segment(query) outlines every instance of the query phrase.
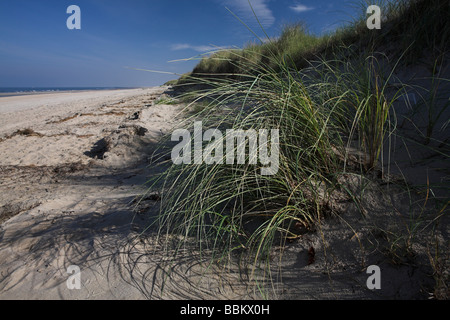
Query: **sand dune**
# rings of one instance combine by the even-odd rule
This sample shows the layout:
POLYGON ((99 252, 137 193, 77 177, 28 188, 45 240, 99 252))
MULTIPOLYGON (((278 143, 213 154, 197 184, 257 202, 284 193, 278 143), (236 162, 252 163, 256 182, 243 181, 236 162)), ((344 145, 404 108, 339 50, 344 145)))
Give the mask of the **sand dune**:
MULTIPOLYGON (((161 135, 171 132, 178 122, 181 106, 155 103, 167 88, 159 88, 105 92, 93 92, 0 98, 0 299, 245 299, 260 298, 257 288, 251 285, 237 267, 210 266, 204 269, 208 256, 188 249, 174 258, 157 240, 151 229, 146 230, 158 209, 158 196, 148 196, 136 207, 135 198, 145 192, 145 181, 160 170, 148 165, 161 135), (71 289, 66 285, 69 278, 68 268, 74 264, 80 268, 81 289, 71 289)), ((385 255, 375 250, 369 252, 375 224, 381 230, 406 221, 388 203, 401 205, 403 200, 388 186, 366 185, 363 205, 371 210, 370 217, 364 217, 347 201, 341 202, 343 215, 324 221, 321 232, 308 234, 300 241, 285 248, 284 258, 274 270, 283 270, 283 278, 275 278, 267 285, 272 298, 301 299, 342 299, 411 298, 424 297, 424 289, 433 287, 433 279, 427 274, 430 270, 407 263, 396 266, 386 263, 385 255), (382 293, 367 289, 367 275, 362 265, 379 264, 383 269, 383 289, 382 293), (315 248, 315 256, 311 265, 311 248, 315 248)), ((419 259, 427 259, 427 248, 421 247, 416 250, 423 253, 419 259)), ((358 183, 349 176, 350 186, 358 183)))

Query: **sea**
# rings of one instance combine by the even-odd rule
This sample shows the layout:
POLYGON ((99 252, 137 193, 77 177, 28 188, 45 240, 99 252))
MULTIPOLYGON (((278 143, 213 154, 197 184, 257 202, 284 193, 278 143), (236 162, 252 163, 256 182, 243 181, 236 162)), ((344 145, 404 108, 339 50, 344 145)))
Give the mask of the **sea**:
POLYGON ((0 96, 9 96, 30 94, 37 93, 46 93, 67 92, 81 91, 102 90, 114 90, 133 89, 137 89, 134 87, 0 87, 0 96))

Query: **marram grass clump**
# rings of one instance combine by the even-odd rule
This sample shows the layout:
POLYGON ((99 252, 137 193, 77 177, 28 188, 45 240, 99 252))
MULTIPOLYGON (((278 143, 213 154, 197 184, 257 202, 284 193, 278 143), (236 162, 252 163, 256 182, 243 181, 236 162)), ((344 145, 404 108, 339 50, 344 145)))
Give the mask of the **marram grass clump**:
MULTIPOLYGON (((160 236, 180 235, 187 241, 193 237, 201 247, 210 249, 218 261, 231 256, 231 252, 239 252, 241 258, 254 266, 267 263, 273 246, 296 239, 306 230, 312 229, 325 215, 332 214, 329 203, 334 191, 339 189, 339 176, 349 170, 347 155, 348 145, 354 140, 360 139, 364 156, 357 170, 369 171, 376 167, 389 122, 389 111, 393 101, 383 94, 387 79, 378 77, 374 69, 363 75, 355 73, 353 69, 337 74, 344 62, 317 61, 314 67, 299 71, 285 59, 278 62, 277 72, 270 66, 263 70, 257 75, 242 75, 240 82, 225 78, 196 80, 201 83, 207 82, 210 89, 198 93, 197 100, 201 100, 203 104, 201 111, 193 116, 209 128, 244 130, 279 129, 279 170, 273 175, 261 175, 261 164, 227 165, 225 159, 219 164, 197 164, 173 165, 157 181, 163 181, 161 204, 161 213, 158 220, 160 236), (357 77, 367 77, 366 85, 354 86, 358 81, 357 77)), ((187 118, 186 127, 193 122, 193 118, 187 118)))
MULTIPOLYGON (((279 169, 274 175, 261 175, 261 164, 250 164, 249 158, 242 164, 227 165, 225 159, 219 164, 200 164, 170 165, 170 168, 150 182, 150 190, 155 189, 161 194, 160 214, 156 222, 160 238, 170 244, 174 238, 176 249, 194 241, 198 249, 212 251, 212 261, 224 264, 232 257, 238 257, 241 264, 251 267, 251 274, 261 266, 269 267, 274 246, 282 246, 319 225, 326 216, 340 213, 333 204, 339 194, 345 193, 359 206, 356 195, 340 179, 348 173, 362 175, 378 170, 384 154, 390 153, 385 141, 395 134, 397 123, 393 105, 407 90, 407 86, 394 77, 395 69, 411 57, 412 44, 391 56, 377 51, 374 45, 396 35, 387 31, 368 36, 367 31, 359 28, 339 30, 333 35, 318 37, 307 34, 300 24, 285 29, 280 38, 245 48, 221 51, 201 60, 193 72, 179 81, 178 88, 198 88, 180 97, 185 101, 190 97, 186 110, 198 110, 185 120, 185 128, 191 128, 194 120, 201 121, 206 128, 225 130, 248 130, 279 129, 279 169), (360 33, 355 42, 355 30, 360 33)), ((396 6, 391 7, 388 15, 397 18, 386 23, 397 23, 404 12, 409 20, 416 13, 415 9, 422 1, 412 1, 411 7, 403 7, 403 1, 396 6)), ((436 39, 434 49, 442 46, 436 39)), ((434 4, 439 7, 442 2, 435 0, 434 4)))

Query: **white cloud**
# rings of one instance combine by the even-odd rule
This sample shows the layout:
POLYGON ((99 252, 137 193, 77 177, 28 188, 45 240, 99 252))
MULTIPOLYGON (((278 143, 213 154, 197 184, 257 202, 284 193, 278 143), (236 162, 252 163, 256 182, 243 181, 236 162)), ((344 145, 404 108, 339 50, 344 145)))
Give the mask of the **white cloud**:
POLYGON ((298 13, 300 13, 312 10, 314 9, 313 7, 309 7, 305 5, 299 4, 294 5, 296 6, 292 6, 289 8, 298 13))
POLYGON ((200 45, 182 44, 175 44, 171 46, 171 50, 175 51, 184 50, 193 50, 199 52, 206 52, 219 50, 220 48, 216 46, 208 45, 200 45))
POLYGON ((269 8, 267 4, 270 0, 250 0, 251 7, 247 0, 223 0, 223 4, 239 17, 245 20, 256 20, 255 15, 261 23, 263 27, 267 28, 272 26, 275 22, 275 18, 272 12, 269 8))

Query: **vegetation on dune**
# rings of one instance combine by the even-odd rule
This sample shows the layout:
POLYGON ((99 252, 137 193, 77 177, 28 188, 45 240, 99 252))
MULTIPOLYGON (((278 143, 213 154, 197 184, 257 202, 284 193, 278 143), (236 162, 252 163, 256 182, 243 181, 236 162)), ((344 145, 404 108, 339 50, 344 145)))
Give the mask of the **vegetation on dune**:
MULTIPOLYGON (((333 203, 344 193, 358 205, 358 194, 354 193, 342 177, 350 174, 370 176, 377 172, 386 173, 380 162, 385 154, 390 152, 388 140, 396 134, 397 125, 394 104, 411 88, 394 76, 396 69, 414 62, 425 55, 435 62, 434 85, 429 101, 429 128, 424 145, 429 144, 434 126, 442 115, 442 109, 433 98, 439 84, 446 82, 436 70, 443 66, 449 42, 448 0, 403 0, 381 4, 384 14, 382 30, 367 30, 364 16, 330 34, 319 36, 309 34, 301 23, 286 27, 278 38, 247 46, 243 49, 223 50, 202 59, 190 74, 179 79, 176 88, 185 92, 180 98, 189 98, 188 108, 202 103, 186 123, 199 119, 209 128, 258 129, 277 128, 280 133, 280 160, 278 173, 271 176, 260 175, 261 164, 229 165, 173 165, 152 183, 151 187, 161 191, 161 214, 157 219, 160 235, 181 235, 180 247, 189 239, 195 238, 200 248, 213 249, 215 261, 223 261, 234 252, 239 252, 251 266, 269 265, 272 247, 299 238, 303 233, 315 228, 325 216, 339 213, 333 203)), ((438 199, 439 217, 445 213, 447 200, 438 199)), ((449 156, 448 143, 441 153, 449 156)))
MULTIPOLYGON (((256 69, 250 69, 255 75, 261 71, 257 68, 270 69, 275 72, 279 71, 279 61, 288 60, 292 67, 299 69, 309 66, 310 60, 320 54, 323 58, 332 57, 339 48, 353 46, 358 47, 355 56, 360 56, 360 51, 367 52, 382 51, 389 54, 391 58, 403 56, 403 62, 408 63, 424 56, 424 49, 431 57, 438 58, 447 51, 450 40, 450 27, 448 2, 444 0, 400 0, 398 1, 379 1, 383 9, 383 27, 379 30, 369 30, 366 25, 366 16, 363 15, 348 25, 340 28, 332 33, 319 36, 309 33, 303 23, 299 23, 286 26, 279 37, 275 39, 260 39, 261 44, 252 44, 242 49, 222 50, 202 59, 192 72, 191 77, 198 77, 216 75, 224 75, 238 77, 249 72, 249 64, 256 69)), ((359 4, 364 14, 370 2, 359 4)), ((190 77, 182 77, 181 84, 185 81, 190 77)))

